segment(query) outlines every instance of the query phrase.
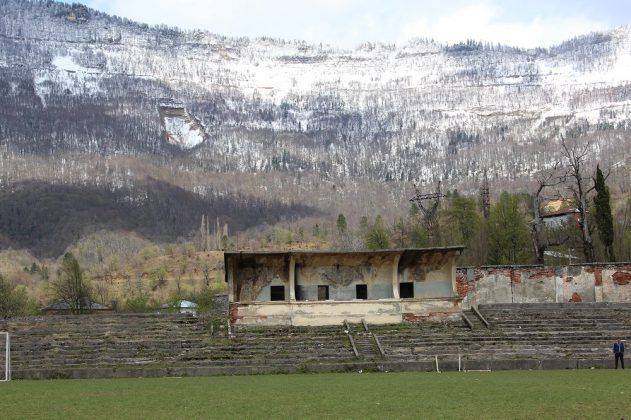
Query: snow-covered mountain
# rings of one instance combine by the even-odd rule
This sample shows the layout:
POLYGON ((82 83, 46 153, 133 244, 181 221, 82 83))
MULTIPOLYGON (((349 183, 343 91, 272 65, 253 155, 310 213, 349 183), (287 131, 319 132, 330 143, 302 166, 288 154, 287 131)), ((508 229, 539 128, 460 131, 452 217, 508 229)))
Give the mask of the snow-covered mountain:
MULTIPOLYGON (((175 165, 180 171, 225 174, 288 174, 311 180, 304 188, 296 187, 304 195, 312 193, 319 181, 349 183, 358 191, 357 183, 386 181, 400 183, 445 180, 451 184, 473 187, 485 169, 496 182, 520 181, 558 158, 560 137, 592 139, 594 147, 593 159, 623 165, 631 149, 631 28, 625 27, 609 32, 583 36, 549 49, 527 50, 468 42, 447 46, 428 40, 414 40, 405 45, 366 44, 352 51, 277 39, 228 38, 205 32, 184 32, 168 27, 150 27, 79 6, 48 1, 4 0, 0 5, 0 144, 5 147, 5 156, 38 155, 52 166, 46 176, 59 176, 62 167, 79 177, 95 178, 76 168, 68 168, 67 154, 148 157, 162 165, 175 165), (180 115, 159 112, 165 99, 182 104, 180 115)), ((10 181, 25 176, 12 174, 5 162, 1 176, 10 181)), ((280 195, 287 187, 267 184, 264 191, 280 195)), ((198 181, 185 182, 187 188, 200 192, 205 188, 198 181)), ((301 199, 293 192, 282 199, 301 199)), ((128 176, 130 170, 118 168, 118 173, 128 176)))

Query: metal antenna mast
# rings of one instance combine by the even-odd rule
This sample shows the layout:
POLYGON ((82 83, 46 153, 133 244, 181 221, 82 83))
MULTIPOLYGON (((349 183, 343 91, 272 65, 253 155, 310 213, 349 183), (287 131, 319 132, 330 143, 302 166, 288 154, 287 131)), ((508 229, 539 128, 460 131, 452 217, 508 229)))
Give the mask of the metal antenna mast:
POLYGON ((414 184, 415 192, 415 196, 409 200, 414 203, 415 203, 422 213, 422 220, 423 224, 431 238, 433 239, 435 244, 440 243, 440 233, 437 224, 437 217, 441 198, 446 197, 441 191, 441 182, 439 181, 437 185, 437 190, 432 193, 422 193, 416 184, 414 184))

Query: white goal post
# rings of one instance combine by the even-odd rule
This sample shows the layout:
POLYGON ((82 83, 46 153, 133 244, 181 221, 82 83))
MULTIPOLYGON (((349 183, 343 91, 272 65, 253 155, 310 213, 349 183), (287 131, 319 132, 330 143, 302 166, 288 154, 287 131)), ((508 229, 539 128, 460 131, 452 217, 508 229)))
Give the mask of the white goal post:
POLYGON ((2 363, 0 369, 4 369, 4 375, 0 376, 0 382, 7 382, 11 380, 11 363, 10 340, 10 334, 7 332, 0 332, 0 350, 2 350, 0 356, 0 360, 2 363))

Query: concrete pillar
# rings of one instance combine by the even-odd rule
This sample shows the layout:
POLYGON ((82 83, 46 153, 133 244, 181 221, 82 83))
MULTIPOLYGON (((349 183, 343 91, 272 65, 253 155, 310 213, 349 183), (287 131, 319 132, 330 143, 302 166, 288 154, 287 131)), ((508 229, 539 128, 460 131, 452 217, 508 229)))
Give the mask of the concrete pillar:
POLYGON ((604 274, 602 268, 598 267, 594 271, 593 276, 594 288, 594 292, 595 302, 604 302, 603 289, 603 282, 604 274), (601 279, 597 282, 597 275, 599 279, 601 279))
POLYGON ((451 281, 452 287, 451 291, 453 296, 458 296, 457 285, 457 272, 456 261, 457 255, 455 254, 450 258, 451 268, 451 281))
POLYGON ((398 267, 401 256, 401 254, 397 254, 394 259, 392 271, 392 286, 393 298, 398 299, 400 298, 399 293, 398 271, 398 267))
POLYGON ((224 268, 226 272, 228 287, 228 298, 229 302, 235 302, 234 284, 235 286, 235 275, 236 271, 235 268, 235 261, 236 257, 232 257, 227 260, 224 268))
POLYGON ((560 267, 555 269, 555 275, 554 279, 555 283, 555 303, 564 302, 564 291, 563 289, 564 285, 565 271, 565 267, 560 267))
POLYGON ((291 255, 289 261, 289 298, 290 302, 292 302, 296 300, 295 295, 295 256, 291 255))

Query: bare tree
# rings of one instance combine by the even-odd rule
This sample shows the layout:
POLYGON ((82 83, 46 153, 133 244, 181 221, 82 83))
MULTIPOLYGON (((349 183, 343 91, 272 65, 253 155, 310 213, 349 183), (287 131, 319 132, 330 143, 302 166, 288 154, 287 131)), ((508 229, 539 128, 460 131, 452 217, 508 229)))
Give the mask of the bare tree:
POLYGON ((579 215, 579 226, 581 230, 581 238, 584 257, 586 262, 594 262, 594 250, 592 237, 588 219, 588 194, 594 187, 589 187, 588 183, 592 177, 584 175, 586 162, 590 150, 591 144, 588 142, 582 145, 575 143, 569 145, 564 137, 561 142, 565 159, 567 159, 567 176, 571 182, 568 183, 568 188, 571 192, 575 201, 579 215))
POLYGON ((532 231, 533 243, 537 264, 543 265, 545 252, 550 245, 559 245, 559 243, 551 243, 550 238, 544 235, 544 230, 545 226, 541 214, 541 208, 544 197, 543 194, 546 189, 555 187, 565 182, 565 175, 559 172, 562 163, 557 161, 550 170, 541 173, 535 177, 537 182, 537 189, 533 197, 533 208, 534 218, 532 222, 532 231))

